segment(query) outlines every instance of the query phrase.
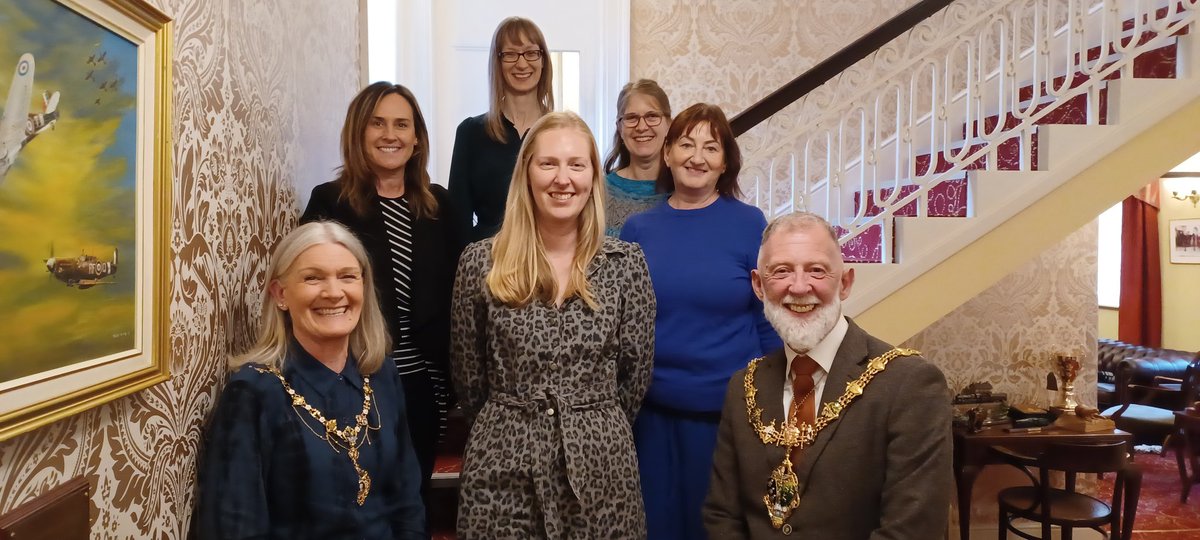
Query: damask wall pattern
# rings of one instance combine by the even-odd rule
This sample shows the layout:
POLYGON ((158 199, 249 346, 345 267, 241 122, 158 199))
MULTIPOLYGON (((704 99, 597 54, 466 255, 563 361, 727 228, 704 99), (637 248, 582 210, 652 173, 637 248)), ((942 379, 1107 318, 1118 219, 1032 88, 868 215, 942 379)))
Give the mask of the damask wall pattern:
MULTIPOLYGON (((631 0, 631 77, 656 78, 668 93, 675 111, 700 100, 718 105, 732 116, 917 1, 915 0, 707 0, 689 3, 678 0, 631 0)), ((1086 360, 1095 356, 1097 316, 1095 285, 1096 232, 1094 223, 1079 231, 908 341, 908 345, 919 349, 943 369, 955 390, 973 381, 987 381, 1018 399, 1046 401, 1045 378, 1055 351, 1072 351, 1085 359, 1076 390, 1082 401, 1094 405, 1095 364, 1086 360)), ((821 116, 829 106, 858 86, 876 80, 941 36, 994 5, 986 0, 962 0, 923 23, 915 32, 888 45, 886 52, 861 62, 843 76, 738 139, 744 155, 742 189, 753 194, 757 188, 750 179, 766 156, 755 155, 760 146, 787 136, 789 128, 821 116)))
POLYGON ((1079 403, 1095 406, 1097 329, 1097 225, 1093 221, 908 340, 904 346, 918 349, 944 372, 952 389, 958 391, 971 382, 983 381, 991 384, 995 391, 1008 393, 1010 401, 1047 405, 1046 374, 1052 370, 1055 353, 1078 354, 1082 363, 1075 389, 1079 403))
POLYGON ((92 486, 92 538, 184 538, 190 518, 198 445, 216 393, 224 381, 226 355, 247 346, 259 305, 267 253, 297 219, 296 186, 309 186, 329 178, 337 162, 337 139, 345 108, 358 86, 358 0, 150 0, 153 5, 174 19, 174 192, 171 240, 170 340, 172 380, 0 444, 0 513, 13 509, 72 477, 87 476, 92 486))
POLYGON ((719 105, 732 116, 916 2, 911 0, 631 0, 631 77, 655 78, 669 94, 677 111, 700 101, 719 105))
MULTIPOLYGON (((695 2, 672 0, 631 0, 631 78, 647 77, 658 81, 671 98, 675 112, 697 102, 717 104, 731 117, 912 5, 918 0, 706 0, 695 2)), ((913 51, 897 49, 865 59, 839 79, 827 84, 738 138, 744 160, 740 186, 751 200, 769 197, 782 203, 789 197, 781 181, 770 194, 759 180, 765 177, 772 157, 761 153, 760 148, 789 137, 797 123, 816 118, 825 107, 865 81, 875 80, 878 73, 913 51)), ((949 23, 951 18, 937 16, 931 24, 949 23)), ((924 35, 938 35, 935 30, 924 35)))

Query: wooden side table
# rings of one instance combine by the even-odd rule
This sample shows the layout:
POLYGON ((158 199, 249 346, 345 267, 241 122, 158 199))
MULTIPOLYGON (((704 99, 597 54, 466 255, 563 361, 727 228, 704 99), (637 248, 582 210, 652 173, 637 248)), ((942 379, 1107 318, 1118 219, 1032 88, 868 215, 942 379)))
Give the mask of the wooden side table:
POLYGON ((989 449, 994 446, 1003 446, 1026 455, 1038 455, 1051 443, 1096 444, 1125 442, 1131 454, 1133 439, 1132 434, 1119 430, 1086 433, 1070 431, 1051 426, 1036 432, 1012 433, 1004 431, 1003 427, 990 427, 978 433, 969 433, 965 429, 955 428, 953 434, 954 442, 953 465, 957 490, 960 540, 969 540, 972 491, 976 478, 985 465, 1002 463, 989 449))

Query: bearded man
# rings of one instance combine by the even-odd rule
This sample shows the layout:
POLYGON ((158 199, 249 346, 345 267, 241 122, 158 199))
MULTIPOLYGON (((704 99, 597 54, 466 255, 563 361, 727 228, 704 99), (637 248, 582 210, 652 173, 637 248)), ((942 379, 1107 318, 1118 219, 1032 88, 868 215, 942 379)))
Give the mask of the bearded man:
POLYGON ((849 297, 854 281, 854 270, 845 266, 834 229, 821 216, 796 212, 773 221, 764 232, 756 270, 751 275, 754 292, 764 303, 765 315, 785 343, 784 349, 753 361, 731 379, 722 413, 709 493, 702 513, 709 538, 726 540, 798 537, 825 540, 930 540, 944 538, 952 490, 951 451, 951 394, 942 373, 913 350, 897 349, 868 334, 842 313, 842 301, 849 297))

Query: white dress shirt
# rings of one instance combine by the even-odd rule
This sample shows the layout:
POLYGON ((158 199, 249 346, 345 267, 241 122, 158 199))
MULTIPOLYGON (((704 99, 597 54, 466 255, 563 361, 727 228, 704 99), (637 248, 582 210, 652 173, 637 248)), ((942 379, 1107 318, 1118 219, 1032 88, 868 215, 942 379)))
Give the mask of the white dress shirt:
MULTIPOLYGON (((849 325, 845 317, 841 316, 831 331, 814 347, 806 353, 822 368, 812 374, 815 383, 812 395, 809 399, 814 400, 816 415, 820 415, 820 404, 827 377, 837 352, 848 329, 849 325)), ((785 368, 782 403, 785 411, 789 411, 792 400, 792 375, 791 371, 792 361, 799 353, 793 350, 785 344, 785 353, 787 362, 785 368)))

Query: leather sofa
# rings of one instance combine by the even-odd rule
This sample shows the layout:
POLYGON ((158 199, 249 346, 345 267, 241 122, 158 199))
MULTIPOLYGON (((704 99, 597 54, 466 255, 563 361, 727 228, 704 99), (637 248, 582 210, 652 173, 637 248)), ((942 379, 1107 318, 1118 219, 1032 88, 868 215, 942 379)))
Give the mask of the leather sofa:
MULTIPOLYGON (((1097 351, 1098 378, 1097 389, 1097 403, 1101 411, 1117 405, 1116 372, 1123 361, 1128 360, 1130 384, 1145 386, 1154 386, 1162 380, 1158 378, 1182 379, 1189 364, 1200 358, 1197 352, 1139 346, 1111 339, 1099 339, 1097 351)), ((1182 409, 1185 404, 1163 403, 1155 404, 1174 410, 1182 409)))
POLYGON ((1114 376, 1111 404, 1101 413, 1112 418, 1117 428, 1132 434, 1136 444, 1161 444, 1165 449, 1171 442, 1171 435, 1175 432, 1173 412, 1184 409, 1195 397, 1195 374, 1200 368, 1200 355, 1194 352, 1132 346, 1123 342, 1101 342, 1097 361, 1108 359, 1114 376))

